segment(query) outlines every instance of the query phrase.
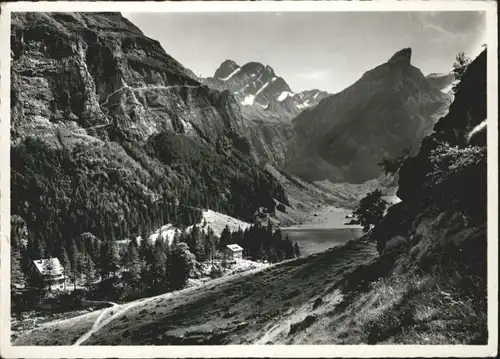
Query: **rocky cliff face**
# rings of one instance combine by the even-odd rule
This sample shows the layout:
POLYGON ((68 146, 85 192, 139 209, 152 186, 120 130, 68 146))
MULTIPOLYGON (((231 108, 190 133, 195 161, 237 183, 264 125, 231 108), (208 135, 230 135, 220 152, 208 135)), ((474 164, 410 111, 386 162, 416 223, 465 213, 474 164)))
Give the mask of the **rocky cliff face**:
POLYGON ((291 90, 289 86, 283 78, 276 75, 274 69, 257 62, 250 62, 242 66, 237 65, 233 60, 227 60, 222 63, 213 76, 203 81, 211 87, 220 90, 227 90, 231 92, 242 106, 242 111, 245 118, 253 120, 278 120, 286 122, 299 114, 303 109, 315 106, 323 98, 329 93, 315 89, 296 93, 291 90))
POLYGON ((85 232, 91 232, 99 238, 123 239, 143 231, 153 230, 169 219, 190 224, 195 218, 194 207, 211 208, 249 221, 257 211, 274 212, 275 199, 283 203, 287 202, 283 189, 266 170, 255 162, 255 152, 246 136, 250 132, 234 98, 228 91, 220 92, 200 83, 183 66, 164 51, 158 42, 147 37, 129 21, 117 13, 15 13, 12 19, 11 54, 12 58, 11 79, 12 140, 11 155, 12 213, 25 219, 31 233, 36 233, 49 249, 61 248, 61 241, 69 250, 73 239, 85 232))
POLYGON ((312 180, 328 179, 338 182, 344 181, 357 183, 375 178, 382 173, 376 164, 383 158, 392 158, 400 155, 403 150, 411 146, 414 154, 418 149, 420 139, 431 132, 432 127, 439 117, 446 113, 449 103, 449 97, 431 85, 419 69, 411 65, 411 49, 403 49, 395 54, 385 63, 365 73, 356 83, 339 93, 324 98, 316 107, 304 111, 293 120, 294 129, 299 140, 294 152, 287 154, 287 168, 292 172, 312 180))
POLYGON ((453 72, 448 72, 450 73, 432 73, 426 76, 426 78, 430 86, 443 92, 444 93, 449 93, 451 90, 452 85, 455 79, 453 72))
POLYGON ((158 42, 144 36, 140 30, 120 15, 75 13, 69 14, 60 13, 46 14, 13 15, 12 28, 12 48, 13 64, 12 68, 13 98, 13 131, 15 135, 40 133, 48 135, 58 128, 70 128, 81 134, 95 134, 100 129, 112 127, 127 137, 142 141, 155 133, 167 130, 207 139, 213 139, 221 132, 227 129, 242 131, 244 124, 237 104, 229 94, 212 90, 192 79, 182 65, 165 53, 158 42))
POLYGON ((281 77, 275 74, 274 69, 257 62, 249 62, 241 67, 232 60, 225 60, 215 72, 214 76, 199 80, 212 88, 221 91, 229 91, 235 98, 240 105, 242 116, 248 121, 248 135, 260 158, 265 161, 279 167, 283 166, 286 153, 295 146, 295 136, 291 120, 305 109, 313 107, 329 93, 315 89, 297 93, 293 92, 285 80, 281 77))

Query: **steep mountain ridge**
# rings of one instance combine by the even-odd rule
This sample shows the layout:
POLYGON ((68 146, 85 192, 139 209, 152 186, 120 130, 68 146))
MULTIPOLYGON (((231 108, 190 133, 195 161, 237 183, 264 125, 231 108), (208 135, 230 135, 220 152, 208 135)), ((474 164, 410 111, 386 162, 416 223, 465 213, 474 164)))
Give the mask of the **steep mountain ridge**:
POLYGON ((21 86, 15 96, 13 129, 15 134, 23 134, 25 130, 46 130, 61 127, 74 127, 85 130, 110 126, 127 137, 142 141, 158 131, 169 130, 205 138, 215 138, 217 133, 227 129, 241 132, 244 126, 238 107, 230 95, 212 90, 191 79, 183 66, 164 52, 159 43, 144 36, 141 31, 126 19, 117 15, 99 14, 95 15, 54 13, 50 14, 31 14, 13 17, 13 84, 21 86), (24 116, 30 116, 30 121, 18 122, 24 116), (54 35, 59 38, 55 44, 49 42, 54 35))
POLYGON ((14 13, 12 19, 11 165, 11 211, 25 219, 30 233, 36 233, 49 253, 64 246, 67 250, 82 232, 90 232, 102 239, 121 239, 153 230, 164 224, 166 217, 189 226, 199 215, 193 207, 209 208, 250 221, 257 211, 273 213, 276 201, 288 203, 283 189, 269 172, 255 162, 256 155, 246 135, 246 121, 241 115, 238 104, 228 92, 219 92, 197 82, 183 66, 165 52, 157 41, 148 38, 136 27, 118 13, 14 13))
POLYGON ((304 109, 309 107, 313 107, 323 98, 329 93, 315 89, 294 93, 285 80, 281 77, 276 75, 273 68, 257 62, 250 62, 240 66, 231 60, 225 60, 215 72, 213 77, 206 78, 204 82, 213 88, 220 90, 227 90, 231 92, 242 106, 242 111, 245 118, 253 120, 279 120, 284 121, 289 120, 297 115, 304 109))
POLYGON ((447 73, 432 73, 427 75, 426 78, 430 86, 439 90, 443 92, 443 93, 447 93, 451 91, 451 87, 455 79, 454 73, 453 72, 449 72, 447 73))
POLYGON ((214 76, 198 80, 210 87, 219 91, 229 91, 240 105, 242 115, 248 122, 248 135, 261 160, 281 168, 285 161, 285 155, 290 148, 294 148, 296 139, 292 125, 290 121, 304 109, 314 106, 329 93, 315 89, 294 93, 284 79, 276 74, 273 68, 257 62, 249 62, 241 66, 237 64, 232 60, 225 60, 215 72, 214 76))
POLYGON ((418 68, 411 65, 411 49, 406 48, 397 52, 386 62, 364 73, 358 81, 341 92, 326 97, 314 108, 305 110, 293 120, 296 136, 302 140, 293 150, 287 153, 286 168, 291 172, 311 180, 319 180, 328 179, 335 182, 347 182, 358 183, 378 177, 382 173, 376 164, 384 158, 391 158, 399 156, 405 148, 412 146, 412 153, 416 153, 420 139, 431 132, 433 125, 439 117, 446 113, 449 103, 449 97, 437 89, 432 87, 418 68))

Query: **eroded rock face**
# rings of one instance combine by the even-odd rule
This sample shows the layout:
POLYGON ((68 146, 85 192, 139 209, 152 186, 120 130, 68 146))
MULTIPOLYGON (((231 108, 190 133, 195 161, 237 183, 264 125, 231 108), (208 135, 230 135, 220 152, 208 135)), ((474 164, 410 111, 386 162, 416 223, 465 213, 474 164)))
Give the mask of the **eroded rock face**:
POLYGON ((248 120, 249 136, 260 158, 280 168, 284 163, 286 153, 294 148, 295 142, 295 136, 291 120, 305 109, 313 107, 329 93, 315 89, 297 93, 293 92, 285 80, 276 74, 273 68, 257 62, 250 62, 241 66, 230 60, 225 60, 215 72, 214 76, 200 80, 205 84, 220 91, 229 91, 239 103, 243 117, 248 120))
POLYGON ((414 154, 418 149, 420 140, 432 131, 433 126, 437 119, 446 113, 450 101, 448 95, 431 86, 419 69, 411 65, 411 49, 403 49, 390 58, 389 61, 365 73, 356 83, 339 93, 326 97, 314 108, 304 111, 293 120, 294 128, 298 140, 294 153, 287 155, 287 169, 294 173, 311 180, 329 179, 338 182, 343 181, 357 183, 375 178, 381 174, 381 170, 376 164, 384 158, 393 158, 401 154, 404 149, 411 146, 414 154))
POLYGON ((27 133, 52 136, 58 128, 71 128, 83 134, 105 136, 97 130, 112 127, 127 137, 141 141, 162 130, 170 130, 209 140, 215 138, 218 133, 228 129, 244 132, 244 126, 239 107, 230 94, 212 90, 196 81, 182 65, 165 53, 158 42, 144 36, 140 30, 119 14, 81 13, 31 13, 12 15, 12 73, 13 93, 12 120, 14 137, 23 136, 27 133))
POLYGON ((245 118, 252 120, 278 120, 285 121, 290 120, 306 108, 313 107, 329 93, 315 89, 297 93, 293 92, 285 80, 276 74, 273 68, 257 62, 249 62, 241 67, 232 60, 226 60, 220 66, 212 77, 202 80, 211 87, 220 90, 227 90, 231 92, 242 106, 242 111, 245 118))
POLYGON ((257 163, 255 152, 247 136, 248 130, 238 104, 228 91, 220 92, 198 82, 192 73, 165 52, 158 42, 143 35, 141 31, 118 13, 14 13, 12 20, 12 48, 11 205, 12 213, 25 219, 29 229, 53 249, 63 241, 77 238, 82 232, 92 232, 99 238, 129 238, 141 228, 151 231, 165 222, 159 215, 173 208, 177 219, 178 203, 182 202, 185 225, 192 224, 197 213, 194 208, 212 208, 229 215, 251 221, 255 212, 263 207, 269 214, 274 212, 275 200, 287 204, 285 192, 270 173, 257 163), (107 218, 99 223, 92 218, 107 218))

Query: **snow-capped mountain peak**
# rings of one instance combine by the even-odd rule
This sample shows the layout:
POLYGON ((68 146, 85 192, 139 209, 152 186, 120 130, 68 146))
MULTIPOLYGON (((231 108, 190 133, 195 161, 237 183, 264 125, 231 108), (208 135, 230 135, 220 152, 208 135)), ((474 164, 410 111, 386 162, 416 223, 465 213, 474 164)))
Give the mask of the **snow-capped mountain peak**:
POLYGON ((274 70, 271 66, 262 64, 258 62, 249 62, 241 66, 231 60, 225 60, 215 72, 214 76, 204 79, 204 82, 211 87, 220 91, 225 90, 230 91, 242 107, 243 115, 250 119, 257 119, 270 118, 282 120, 290 120, 297 115, 304 109, 309 107, 313 107, 329 94, 327 92, 318 90, 311 90, 295 93, 283 78, 276 74, 274 70))

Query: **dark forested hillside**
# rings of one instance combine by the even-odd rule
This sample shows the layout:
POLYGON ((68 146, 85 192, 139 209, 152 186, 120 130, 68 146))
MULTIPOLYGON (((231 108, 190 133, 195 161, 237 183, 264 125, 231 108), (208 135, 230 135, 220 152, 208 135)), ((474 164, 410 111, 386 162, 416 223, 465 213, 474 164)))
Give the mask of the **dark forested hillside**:
POLYGON ((244 134, 245 125, 235 101, 228 93, 219 93, 193 80, 183 66, 166 54, 157 41, 145 37, 140 30, 118 13, 16 13, 12 20, 12 82, 11 213, 25 220, 31 241, 40 241, 48 254, 58 255, 62 247, 69 249, 82 233, 90 232, 100 240, 122 239, 147 232, 166 222, 187 226, 201 218, 198 208, 210 208, 251 222, 256 211, 274 212, 274 198, 287 204, 283 189, 266 170, 256 163, 253 149, 244 134))

